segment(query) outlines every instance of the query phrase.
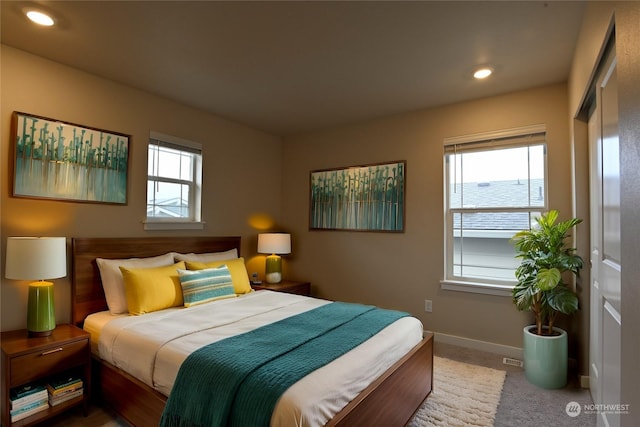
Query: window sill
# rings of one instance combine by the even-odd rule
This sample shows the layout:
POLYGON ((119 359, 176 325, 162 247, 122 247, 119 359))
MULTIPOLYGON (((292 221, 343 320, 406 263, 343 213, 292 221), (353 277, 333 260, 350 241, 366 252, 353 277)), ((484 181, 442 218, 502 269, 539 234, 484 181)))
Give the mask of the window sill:
POLYGON ((152 221, 143 221, 144 230, 200 230, 204 229, 205 222, 186 222, 152 221))
POLYGON ((443 280, 441 282, 441 289, 446 290, 492 295, 501 296, 512 297, 512 293, 513 285, 503 285, 461 281, 443 280))

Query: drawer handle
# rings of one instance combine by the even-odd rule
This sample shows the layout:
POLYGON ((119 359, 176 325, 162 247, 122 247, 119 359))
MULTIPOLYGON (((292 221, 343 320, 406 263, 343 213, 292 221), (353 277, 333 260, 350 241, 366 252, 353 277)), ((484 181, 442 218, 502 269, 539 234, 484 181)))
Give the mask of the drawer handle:
POLYGON ((41 352, 41 356, 45 356, 50 354, 58 352, 63 351, 63 348, 61 347, 59 348, 58 348, 43 352, 42 354, 41 352))

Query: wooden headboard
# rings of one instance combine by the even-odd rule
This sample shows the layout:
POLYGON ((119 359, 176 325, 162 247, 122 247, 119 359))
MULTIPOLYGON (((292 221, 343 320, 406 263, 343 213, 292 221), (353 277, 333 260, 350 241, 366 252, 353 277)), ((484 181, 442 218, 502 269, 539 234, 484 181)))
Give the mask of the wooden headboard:
POLYGON ((237 236, 207 237, 166 237, 102 238, 72 238, 72 323, 80 326, 88 314, 108 309, 97 264, 95 258, 106 258, 111 259, 158 256, 169 252, 191 253, 220 252, 236 248, 240 255, 240 244, 241 238, 237 236))

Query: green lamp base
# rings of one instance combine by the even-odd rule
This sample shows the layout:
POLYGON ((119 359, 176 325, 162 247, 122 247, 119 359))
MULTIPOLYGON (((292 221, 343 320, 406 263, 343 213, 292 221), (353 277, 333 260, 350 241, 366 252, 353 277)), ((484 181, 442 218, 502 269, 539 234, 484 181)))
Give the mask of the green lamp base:
POLYGON ((281 256, 273 254, 266 257, 265 274, 265 280, 269 283, 273 284, 280 283, 282 279, 282 269, 281 256))
POLYGON ((34 282, 29 285, 29 290, 27 320, 27 328, 29 336, 49 336, 56 327, 54 305, 54 290, 52 282, 41 281, 39 282, 34 282))

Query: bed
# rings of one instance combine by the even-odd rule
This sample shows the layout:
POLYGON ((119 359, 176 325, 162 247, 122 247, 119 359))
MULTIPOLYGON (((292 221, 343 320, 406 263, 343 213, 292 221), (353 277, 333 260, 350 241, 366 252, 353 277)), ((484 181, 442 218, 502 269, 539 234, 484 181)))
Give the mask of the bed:
MULTIPOLYGON (((378 377, 374 379, 360 392, 328 420, 327 426, 369 426, 373 425, 396 426, 405 425, 430 393, 432 388, 433 346, 432 334, 427 334, 378 377)), ((88 316, 108 310, 96 258, 112 259, 152 257, 169 252, 190 253, 222 252, 235 249, 240 254, 240 237, 178 237, 110 238, 73 238, 72 243, 72 322, 81 327, 88 316)), ((150 386, 147 380, 137 378, 94 354, 93 372, 94 398, 109 407, 134 426, 157 426, 167 403, 167 391, 150 386)), ((260 291, 248 296, 245 300, 264 298, 270 299, 269 291, 260 291)))

